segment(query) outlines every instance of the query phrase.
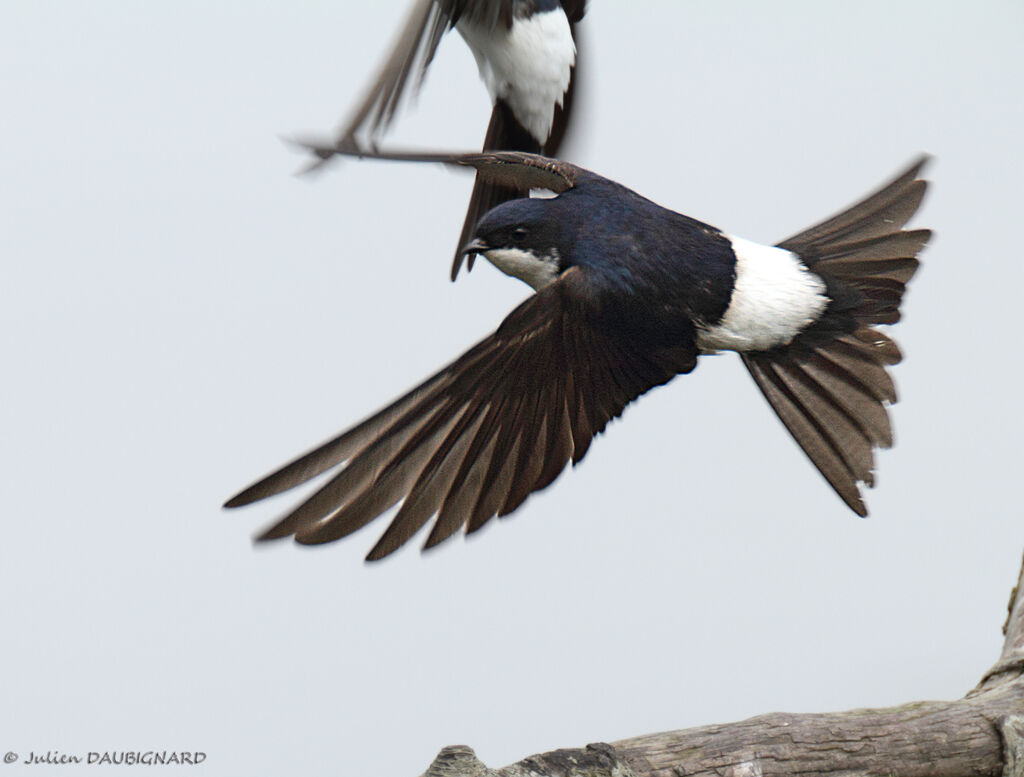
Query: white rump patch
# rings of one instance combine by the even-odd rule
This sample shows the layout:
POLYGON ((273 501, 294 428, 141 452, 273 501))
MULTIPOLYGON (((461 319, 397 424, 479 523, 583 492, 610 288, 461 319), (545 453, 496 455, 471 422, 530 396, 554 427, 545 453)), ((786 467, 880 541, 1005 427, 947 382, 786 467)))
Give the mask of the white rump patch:
POLYGON ((557 279, 558 275, 558 255, 540 256, 530 251, 514 248, 496 248, 482 252, 484 257, 496 267, 506 274, 522 280, 537 291, 557 279))
POLYGON ((736 279, 729 305, 721 321, 714 325, 701 327, 698 331, 698 347, 706 353, 719 350, 758 351, 788 344, 797 334, 817 319, 829 304, 824 281, 805 266, 794 253, 780 248, 765 246, 736 237, 726 236, 731 242, 736 258, 736 279))
POLYGON ((537 13, 530 17, 514 19, 510 31, 501 26, 493 30, 477 27, 460 20, 456 27, 469 46, 477 62, 481 77, 494 101, 501 98, 507 102, 518 120, 539 143, 543 144, 550 134, 556 104, 561 105, 570 82, 571 68, 575 63, 576 51, 568 20, 560 6, 552 11, 537 13))

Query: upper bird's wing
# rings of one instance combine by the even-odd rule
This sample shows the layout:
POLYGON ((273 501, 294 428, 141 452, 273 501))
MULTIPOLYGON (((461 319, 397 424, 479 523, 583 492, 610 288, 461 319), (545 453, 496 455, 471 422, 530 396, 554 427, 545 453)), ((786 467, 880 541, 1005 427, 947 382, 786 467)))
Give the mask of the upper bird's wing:
MULTIPOLYGON (((409 87, 410 78, 414 78, 413 89, 418 91, 443 35, 462 17, 476 26, 491 29, 512 26, 515 0, 415 0, 406 22, 378 73, 361 101, 339 134, 339 141, 352 138, 364 131, 373 136, 379 135, 389 127, 409 87)), ((586 0, 563 0, 563 9, 571 25, 580 21, 585 13, 586 0)), ((555 147, 539 149, 551 154, 557 151, 557 141, 555 147)), ((484 149, 517 150, 503 145, 484 149)))
POLYGON ((300 543, 321 543, 341 538, 357 530, 402 500, 403 504, 367 558, 374 561, 394 551, 436 515, 425 548, 439 543, 463 526, 473 532, 493 516, 511 513, 533 492, 549 485, 570 461, 582 460, 593 437, 633 399, 695 365, 697 352, 693 341, 670 349, 646 349, 600 325, 601 303, 581 268, 572 268, 516 308, 494 333, 432 377, 368 419, 261 480, 227 502, 226 507, 241 506, 291 488, 335 467, 340 468, 326 484, 262 535, 260 540, 294 535, 300 543))
POLYGON ((857 484, 873 485, 873 448, 892 446, 892 434, 886 405, 897 400, 894 384, 885 367, 899 362, 902 354, 894 341, 873 326, 898 322, 904 288, 918 267, 917 255, 929 239, 931 231, 902 229, 922 201, 928 183, 918 177, 927 159, 921 158, 886 186, 850 208, 778 244, 782 248, 795 252, 811 270, 845 290, 841 313, 849 330, 822 333, 811 330, 787 347, 743 355, 743 361, 777 415, 827 481, 852 510, 862 516, 868 514, 857 484))
POLYGON ((416 89, 421 84, 426 70, 433 58, 441 38, 453 22, 450 14, 452 2, 443 3, 432 0, 416 0, 407 21, 380 71, 351 117, 339 135, 339 144, 367 129, 372 136, 381 133, 390 125, 401 102, 411 75, 416 74, 416 89))
MULTIPOLYGON (((514 0, 415 0, 406 22, 378 73, 361 101, 338 135, 338 145, 353 142, 358 135, 365 132, 374 138, 388 129, 413 80, 412 89, 418 90, 433 59, 442 37, 460 18, 465 18, 477 26, 486 28, 509 27, 512 22, 514 0)), ((582 8, 578 9, 570 2, 572 12, 582 14, 582 8)))

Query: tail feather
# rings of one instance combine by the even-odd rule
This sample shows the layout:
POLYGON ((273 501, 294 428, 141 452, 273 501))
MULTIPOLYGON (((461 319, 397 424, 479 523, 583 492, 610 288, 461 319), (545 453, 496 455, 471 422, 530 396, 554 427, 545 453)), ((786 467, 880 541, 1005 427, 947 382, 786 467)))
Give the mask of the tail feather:
MULTIPOLYGON (((552 127, 549 136, 542 144, 518 123, 508 105, 501 98, 495 102, 483 146, 483 151, 519 151, 539 154, 549 157, 556 157, 566 135, 575 100, 579 69, 580 47, 577 42, 577 54, 568 88, 560 104, 554 107, 552 127)), ((463 263, 462 247, 472 239, 477 223, 484 214, 501 203, 530 195, 529 191, 501 185, 485 180, 478 175, 475 182, 453 262, 450 277, 454 282, 463 263)), ((578 38, 579 32, 575 24, 582 18, 585 8, 585 2, 581 0, 564 8, 569 19, 574 39, 578 38)), ((466 259, 467 271, 472 271, 475 255, 469 255, 466 259)))
MULTIPOLYGON (((492 182, 477 174, 451 269, 451 281, 455 280, 461 267, 464 257, 461 250, 473 237, 477 223, 484 214, 498 205, 512 199, 528 196, 530 192, 492 182)), ((540 151, 540 146, 518 125, 504 101, 499 100, 494 106, 482 150, 518 150, 533 153, 540 151)), ((466 259, 467 271, 472 271, 475 255, 471 254, 466 259)))
POLYGON ((821 276, 834 294, 834 310, 825 311, 830 320, 816 331, 814 326, 785 347, 741 355, 746 367, 776 414, 837 494, 857 515, 868 515, 858 484, 874 486, 873 449, 891 447, 892 433, 887 406, 897 400, 895 386, 886 368, 902 359, 898 345, 874 326, 898 322, 905 287, 918 268, 917 256, 932 235, 928 229, 903 230, 923 199, 928 183, 918 177, 927 159, 923 157, 883 188, 846 210, 778 244, 798 254, 809 269, 821 276))
POLYGON ((865 516, 867 511, 857 486, 857 480, 839 455, 826 433, 817 422, 800 397, 793 395, 780 380, 773 367, 771 360, 743 355, 744 362, 758 386, 780 419, 827 481, 848 506, 859 515, 865 516))
POLYGON ((892 430, 888 415, 884 407, 873 394, 843 370, 837 368, 829 361, 816 354, 813 358, 807 360, 802 366, 804 372, 818 387, 819 392, 833 398, 838 406, 856 423, 868 440, 878 447, 889 448, 892 443, 892 430))
POLYGON ((894 403, 898 398, 894 382, 884 365, 873 359, 870 355, 859 349, 850 347, 848 341, 839 337, 835 342, 827 346, 816 349, 816 355, 829 363, 833 368, 847 376, 848 380, 858 383, 874 397, 876 401, 894 403))
POLYGON ((868 197, 842 212, 779 243, 779 247, 799 253, 803 255, 815 246, 830 245, 852 242, 859 239, 898 233, 918 208, 926 190, 927 182, 917 177, 929 158, 923 155, 892 181, 868 197))

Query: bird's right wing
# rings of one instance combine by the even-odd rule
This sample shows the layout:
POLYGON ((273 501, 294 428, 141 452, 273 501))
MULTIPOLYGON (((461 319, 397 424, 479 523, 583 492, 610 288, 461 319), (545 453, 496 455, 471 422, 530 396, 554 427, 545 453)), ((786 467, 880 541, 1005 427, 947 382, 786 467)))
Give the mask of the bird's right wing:
MULTIPOLYGON (((514 0, 416 0, 406 22, 378 74, 368 89, 363 99, 338 135, 338 144, 353 142, 359 134, 366 133, 373 139, 388 129, 410 86, 410 78, 414 78, 413 91, 418 91, 444 34, 462 17, 477 26, 489 29, 511 26, 514 0)), ((570 17, 583 16, 583 3, 570 3, 570 17)))
POLYGON ((533 492, 548 486, 570 461, 582 460, 594 436, 633 399, 696 365, 696 348, 692 342, 672 349, 646 350, 600 326, 600 303, 581 268, 573 268, 518 306, 494 333, 412 391, 358 425, 261 480, 231 499, 225 506, 234 508, 279 493, 333 468, 339 468, 326 484, 259 537, 273 539, 293 535, 301 543, 323 543, 349 535, 400 502, 404 502, 367 559, 376 560, 391 553, 437 515, 425 547, 436 545, 463 526, 474 532, 493 516, 511 513, 533 492))
POLYGON ((377 160, 442 164, 454 167, 476 169, 479 177, 491 182, 519 190, 526 193, 533 189, 543 189, 559 194, 575 186, 586 178, 600 178, 596 174, 568 162, 529 153, 504 151, 459 153, 366 149, 348 145, 337 146, 307 139, 296 139, 295 144, 323 159, 338 155, 377 160))

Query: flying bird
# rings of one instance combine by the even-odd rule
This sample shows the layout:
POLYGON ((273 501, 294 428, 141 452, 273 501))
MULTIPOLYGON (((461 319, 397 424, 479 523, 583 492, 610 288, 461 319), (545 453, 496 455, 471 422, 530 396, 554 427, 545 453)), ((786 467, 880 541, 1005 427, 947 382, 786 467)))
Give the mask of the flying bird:
MULTIPOLYGON (((577 23, 584 17, 586 0, 417 0, 395 45, 366 94, 332 146, 318 149, 318 165, 342 151, 363 145, 359 136, 377 137, 389 128, 408 89, 418 90, 444 33, 455 27, 471 49, 494 106, 483 144, 483 150, 512 150, 556 156, 568 126, 575 93, 577 23)), ((524 196, 528 192, 477 177, 457 247, 469 240, 481 215, 502 202, 524 196)), ((457 251, 450 275, 454 281, 467 254, 457 251)), ((467 258, 467 269, 472 269, 473 255, 467 258)))
POLYGON ((897 322, 905 288, 931 231, 903 228, 924 198, 923 156, 882 189, 837 215, 770 247, 752 242, 659 206, 618 183, 568 163, 523 153, 429 154, 375 152, 366 156, 467 166, 489 182, 555 192, 555 198, 513 199, 486 213, 464 248, 536 290, 504 319, 496 331, 430 378, 366 420, 245 489, 225 504, 232 508, 271 496, 334 469, 327 483, 258 538, 265 540, 293 536, 302 544, 322 543, 342 538, 402 503, 367 559, 379 559, 393 552, 436 516, 424 548, 436 545, 460 528, 473 533, 495 515, 507 515, 585 455, 594 437, 636 397, 694 369, 700 356, 726 350, 738 352, 758 387, 793 437, 841 499, 859 516, 868 514, 858 484, 873 486, 873 450, 893 443, 887 405, 897 398, 887 367, 902 360, 896 343, 876 327, 897 322))

